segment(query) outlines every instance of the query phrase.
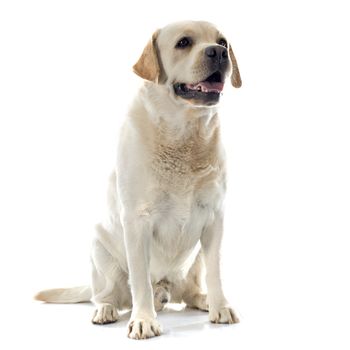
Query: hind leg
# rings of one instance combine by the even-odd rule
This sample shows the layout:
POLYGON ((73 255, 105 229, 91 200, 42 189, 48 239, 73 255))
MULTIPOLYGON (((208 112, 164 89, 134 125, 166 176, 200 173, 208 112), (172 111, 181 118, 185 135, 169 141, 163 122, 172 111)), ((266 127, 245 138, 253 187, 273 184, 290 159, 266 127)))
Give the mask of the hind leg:
POLYGON ((96 310, 91 321, 95 324, 106 324, 116 322, 118 319, 118 315, 117 308, 122 308, 131 303, 131 298, 128 287, 126 274, 119 266, 118 261, 110 254, 99 240, 95 240, 93 244, 92 257, 93 270, 92 271, 92 299, 96 307, 96 310))
POLYGON ((193 308, 199 309, 204 311, 208 311, 207 295, 203 293, 202 284, 203 275, 204 269, 204 265, 202 256, 202 252, 200 251, 187 276, 184 282, 184 286, 182 298, 185 303, 186 303, 188 307, 193 308))
POLYGON ((113 279, 107 277, 102 273, 98 271, 95 266, 93 266, 92 289, 93 295, 92 299, 96 307, 92 320, 92 323, 97 324, 106 324, 115 322, 118 320, 117 303, 115 299, 115 283, 113 279))

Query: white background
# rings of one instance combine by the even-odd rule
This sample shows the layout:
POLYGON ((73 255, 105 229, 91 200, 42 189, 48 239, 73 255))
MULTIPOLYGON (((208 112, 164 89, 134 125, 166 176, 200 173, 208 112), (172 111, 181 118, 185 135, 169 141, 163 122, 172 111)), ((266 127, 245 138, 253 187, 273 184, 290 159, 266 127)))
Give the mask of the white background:
POLYGON ((21 347, 41 349, 161 347, 198 346, 224 346, 234 349, 349 349, 350 309, 349 258, 350 210, 350 129, 349 86, 350 82, 349 17, 345 1, 274 1, 270 0, 214 1, 29 1, 3 0, 0 4, 0 188, 1 349, 17 349, 21 347), (166 335, 151 341, 137 342, 126 339, 127 314, 119 324, 105 327, 91 326, 90 320, 93 309, 91 305, 42 305, 31 300, 32 295, 42 288, 81 285, 89 282, 89 249, 94 224, 102 218, 107 178, 115 160, 118 129, 140 80, 130 70, 153 31, 169 22, 183 19, 205 19, 218 24, 232 41, 244 83, 241 89, 226 88, 221 115, 223 134, 229 165, 229 184, 226 206, 227 215, 223 251, 224 283, 227 295, 243 320, 236 326, 209 326, 206 315, 198 312, 169 312, 159 316, 166 335))

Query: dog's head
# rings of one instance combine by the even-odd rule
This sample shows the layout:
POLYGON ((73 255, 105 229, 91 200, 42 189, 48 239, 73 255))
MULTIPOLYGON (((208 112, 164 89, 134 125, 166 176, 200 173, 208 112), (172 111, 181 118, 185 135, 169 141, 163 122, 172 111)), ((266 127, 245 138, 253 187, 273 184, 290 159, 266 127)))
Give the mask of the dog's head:
POLYGON ((199 106, 212 106, 218 103, 227 77, 229 77, 233 86, 237 88, 241 87, 241 79, 236 60, 231 47, 224 35, 213 25, 207 22, 198 21, 187 21, 171 24, 155 32, 147 45, 138 61, 133 68, 135 73, 144 79, 169 87, 174 98, 183 102, 199 106))

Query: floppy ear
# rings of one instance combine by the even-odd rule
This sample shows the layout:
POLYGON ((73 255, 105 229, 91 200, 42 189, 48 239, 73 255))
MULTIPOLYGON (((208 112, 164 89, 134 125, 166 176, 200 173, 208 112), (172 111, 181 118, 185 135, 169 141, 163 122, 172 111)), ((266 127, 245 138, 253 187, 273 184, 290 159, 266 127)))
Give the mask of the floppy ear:
POLYGON ((237 88, 241 87, 242 83, 236 59, 233 52, 231 45, 229 45, 229 53, 232 64, 232 69, 231 82, 234 87, 237 88))
POLYGON ((138 61, 133 67, 133 71, 139 76, 144 79, 157 83, 160 75, 160 66, 158 58, 157 50, 156 45, 156 40, 158 36, 159 30, 153 34, 151 39, 146 46, 143 51, 138 61))

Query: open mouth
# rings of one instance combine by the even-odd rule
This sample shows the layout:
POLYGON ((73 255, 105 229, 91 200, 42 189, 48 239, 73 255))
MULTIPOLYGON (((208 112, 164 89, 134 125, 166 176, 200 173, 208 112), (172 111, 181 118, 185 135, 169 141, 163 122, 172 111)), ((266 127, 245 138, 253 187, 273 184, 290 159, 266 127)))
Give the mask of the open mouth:
POLYGON ((194 84, 184 83, 175 83, 174 88, 175 94, 183 98, 188 99, 192 99, 199 100, 208 104, 216 103, 219 99, 224 87, 224 83, 223 81, 221 72, 217 71, 208 77, 203 81, 194 84))

